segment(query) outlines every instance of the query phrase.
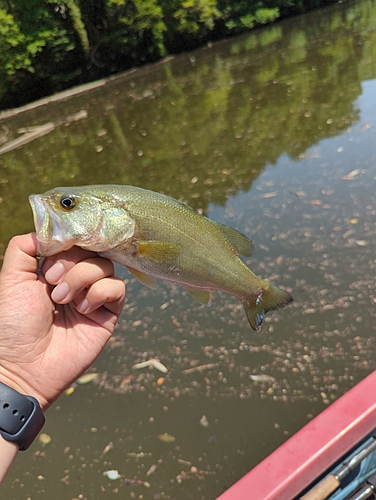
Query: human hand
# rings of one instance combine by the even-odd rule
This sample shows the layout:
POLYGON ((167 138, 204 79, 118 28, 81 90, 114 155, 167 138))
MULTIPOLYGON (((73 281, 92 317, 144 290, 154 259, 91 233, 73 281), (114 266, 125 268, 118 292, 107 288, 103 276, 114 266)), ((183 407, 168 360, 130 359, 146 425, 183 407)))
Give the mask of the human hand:
POLYGON ((36 237, 34 233, 15 237, 10 242, 6 251, 0 276, 0 381, 24 394, 36 397, 43 411, 49 407, 65 389, 91 365, 109 340, 122 309, 125 297, 125 287, 122 280, 113 276, 113 264, 109 260, 99 257, 94 253, 75 247, 67 251, 45 259, 39 271, 38 266, 36 237))

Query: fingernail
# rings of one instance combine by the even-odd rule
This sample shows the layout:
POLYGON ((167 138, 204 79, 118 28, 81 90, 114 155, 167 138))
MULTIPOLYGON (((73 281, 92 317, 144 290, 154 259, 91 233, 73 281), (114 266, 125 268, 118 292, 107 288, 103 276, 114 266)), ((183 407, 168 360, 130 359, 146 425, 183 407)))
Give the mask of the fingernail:
POLYGON ((58 303, 62 302, 68 295, 70 291, 69 285, 65 282, 62 282, 52 291, 51 296, 52 300, 58 303))
POLYGON ((63 265, 60 261, 57 261, 45 274, 46 279, 50 284, 54 284, 59 282, 59 280, 63 277, 65 270, 64 266, 63 265))
POLYGON ((77 311, 83 314, 87 311, 89 307, 89 303, 87 299, 85 299, 76 307, 77 311))

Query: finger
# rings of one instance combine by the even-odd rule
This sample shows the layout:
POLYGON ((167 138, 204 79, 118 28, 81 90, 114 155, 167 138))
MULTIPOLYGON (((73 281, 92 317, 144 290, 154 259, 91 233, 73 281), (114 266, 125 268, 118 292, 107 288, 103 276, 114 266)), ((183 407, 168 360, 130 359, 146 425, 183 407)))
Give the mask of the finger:
POLYGON ((117 315, 121 313, 124 304, 125 296, 125 283, 119 278, 114 277, 110 278, 104 278, 98 281, 80 293, 75 300, 77 312, 87 315, 103 306, 109 311, 117 315))
POLYGON ((4 274, 9 273, 16 274, 20 272, 23 273, 32 273, 32 278, 36 279, 35 274, 38 268, 39 261, 36 257, 37 253, 37 242, 35 233, 30 233, 13 237, 10 241, 4 256, 2 271, 4 274))
POLYGON ((51 284, 58 284, 68 271, 78 263, 84 260, 97 257, 97 254, 75 246, 64 252, 45 258, 42 267, 42 271, 47 281, 51 284))
POLYGON ((64 279, 54 288, 51 294, 51 297, 54 302, 61 304, 65 304, 71 301, 83 290, 101 279, 113 276, 114 271, 112 262, 107 259, 96 257, 79 262, 64 275, 64 279))

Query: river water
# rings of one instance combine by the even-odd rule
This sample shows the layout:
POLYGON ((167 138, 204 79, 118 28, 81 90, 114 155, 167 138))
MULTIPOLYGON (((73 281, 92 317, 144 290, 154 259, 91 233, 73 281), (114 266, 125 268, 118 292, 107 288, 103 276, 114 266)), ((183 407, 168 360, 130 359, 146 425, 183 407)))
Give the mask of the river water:
POLYGON ((298 17, 116 77, 89 91, 22 112, 2 115, 1 132, 8 141, 18 137, 18 129, 54 122, 56 127, 48 134, 0 156, 0 251, 12 235, 34 229, 27 195, 63 185, 114 183, 138 185, 179 198, 214 220, 237 228, 251 237, 257 250, 246 262, 256 274, 292 292, 295 302, 291 307, 268 315, 259 334, 250 329, 239 300, 217 292, 210 308, 199 305, 179 287, 162 283, 156 292, 137 283, 123 267, 116 270, 127 282, 127 302, 114 337, 90 371, 98 376, 84 384, 77 384, 49 411, 44 432, 52 438, 47 445, 37 440, 29 451, 19 456, 2 488, 3 498, 158 499, 212 500, 323 409, 376 368, 376 290, 375 281, 376 259, 376 2, 365 0, 345 3, 298 17), (131 369, 136 363, 157 358, 169 369, 165 375, 154 368, 131 369), (81 119, 72 122, 66 118, 81 111, 81 119), (112 480, 108 471, 118 471, 112 480))

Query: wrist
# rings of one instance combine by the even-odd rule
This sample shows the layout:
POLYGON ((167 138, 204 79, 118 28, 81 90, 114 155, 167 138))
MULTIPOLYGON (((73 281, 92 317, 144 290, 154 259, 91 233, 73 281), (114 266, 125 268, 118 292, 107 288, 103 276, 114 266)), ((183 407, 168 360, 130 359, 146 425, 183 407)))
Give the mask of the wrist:
POLYGON ((10 371, 5 369, 0 365, 0 382, 10 387, 20 393, 25 395, 34 397, 38 402, 43 414, 50 405, 50 404, 30 383, 26 382, 25 378, 16 375, 10 371))
POLYGON ((3 439, 17 444, 20 450, 26 450, 31 444, 39 433, 45 423, 45 419, 38 402, 34 397, 22 394, 0 381, 0 433, 3 439))

